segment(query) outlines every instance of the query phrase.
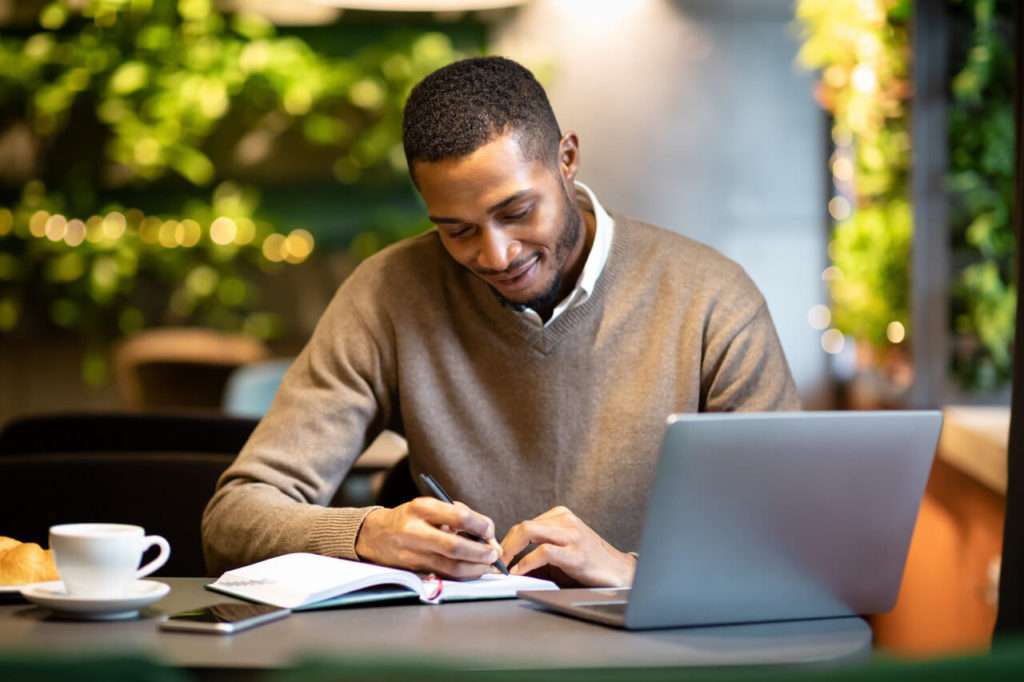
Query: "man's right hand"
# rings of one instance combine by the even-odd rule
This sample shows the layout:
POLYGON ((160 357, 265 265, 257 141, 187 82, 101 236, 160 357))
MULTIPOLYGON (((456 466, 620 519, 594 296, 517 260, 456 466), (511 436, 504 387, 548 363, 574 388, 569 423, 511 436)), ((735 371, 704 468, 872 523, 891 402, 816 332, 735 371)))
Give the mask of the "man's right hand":
POLYGON ((427 497, 420 497, 392 509, 382 508, 371 511, 365 518, 356 540, 355 549, 361 560, 417 571, 431 572, 443 577, 461 579, 473 579, 494 571, 492 564, 500 557, 501 549, 495 537, 493 520, 475 512, 460 502, 451 504, 427 497), (486 540, 487 544, 479 543, 455 534, 459 531, 465 531, 486 540))

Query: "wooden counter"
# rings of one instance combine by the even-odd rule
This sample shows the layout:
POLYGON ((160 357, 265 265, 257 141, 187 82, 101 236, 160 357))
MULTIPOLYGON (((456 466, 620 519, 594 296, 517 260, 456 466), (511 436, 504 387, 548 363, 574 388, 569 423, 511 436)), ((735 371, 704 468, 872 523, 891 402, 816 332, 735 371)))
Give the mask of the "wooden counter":
POLYGON ((917 522, 897 605, 890 613, 872 618, 878 647, 903 656, 926 656, 988 650, 996 615, 1005 505, 1007 448, 1009 431, 1009 407, 950 406, 943 410, 945 419, 936 457, 917 522))

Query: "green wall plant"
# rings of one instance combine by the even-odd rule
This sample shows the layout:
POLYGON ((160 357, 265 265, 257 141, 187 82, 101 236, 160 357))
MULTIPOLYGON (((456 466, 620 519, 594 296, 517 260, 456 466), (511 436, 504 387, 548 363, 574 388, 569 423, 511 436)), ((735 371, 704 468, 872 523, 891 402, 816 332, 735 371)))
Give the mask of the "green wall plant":
POLYGON ((952 317, 955 339, 952 369, 954 377, 966 388, 992 390, 1010 382, 1017 291, 1014 258, 1015 241, 1012 223, 1014 130, 1012 99, 1013 74, 1011 4, 1008 0, 956 0, 950 3, 954 31, 950 86, 949 135, 950 170, 947 184, 951 199, 950 223, 955 267, 952 317))
MULTIPOLYGON (((218 13, 210 0, 61 0, 42 7, 36 28, 4 28, 0 36, 0 148, 25 148, 26 178, 0 168, 0 287, 0 336, 52 325, 75 332, 89 345, 84 376, 93 383, 103 382, 109 341, 156 324, 193 324, 269 337, 280 331, 280 322, 261 308, 259 282, 284 267, 305 261, 313 252, 314 238, 307 225, 281 224, 263 213, 255 182, 287 156, 298 180, 326 176, 341 185, 372 188, 400 182, 405 170, 400 143, 401 106, 410 87, 429 72, 463 55, 445 34, 429 30, 395 30, 345 56, 321 54, 296 35, 283 35, 259 15, 218 13)), ((423 227, 423 222, 391 213, 389 230, 380 237, 368 232, 357 239, 356 249, 363 255, 389 240, 423 227)))
MULTIPOLYGON (((835 266, 828 279, 835 328, 882 351, 894 347, 893 322, 908 332, 909 254, 912 235, 912 208, 907 204, 910 161, 907 108, 909 68, 908 21, 913 4, 908 0, 837 1, 801 0, 796 7, 803 39, 799 63, 822 71, 817 97, 832 116, 836 151, 831 161, 836 192, 829 209, 836 221, 829 252, 835 266)), ((1012 100, 1011 3, 1007 0, 949 0, 952 50, 949 79, 949 190, 953 264, 951 315, 955 344, 950 363, 952 377, 966 389, 991 390, 1004 386, 1010 378, 1017 293, 1013 261, 1014 237, 1011 223, 1014 135, 1012 100)))
POLYGON ((832 264, 824 274, 832 301, 830 318, 834 328, 860 342, 859 349, 872 350, 874 356, 896 354, 909 336, 909 260, 912 231, 912 211, 907 198, 911 155, 907 106, 909 91, 909 55, 908 30, 911 0, 800 0, 795 8, 802 41, 797 61, 804 67, 822 71, 815 97, 831 115, 834 150, 829 162, 833 183, 829 212, 834 221, 833 238, 828 248, 832 264))

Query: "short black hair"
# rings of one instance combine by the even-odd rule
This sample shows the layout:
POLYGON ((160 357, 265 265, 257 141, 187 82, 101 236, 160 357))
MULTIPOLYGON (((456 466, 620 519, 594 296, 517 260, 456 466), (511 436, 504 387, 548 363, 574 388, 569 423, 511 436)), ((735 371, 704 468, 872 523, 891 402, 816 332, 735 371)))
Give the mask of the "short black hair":
POLYGON ((516 134, 525 158, 557 166, 560 129, 544 89, 528 69, 507 58, 491 56, 471 58, 452 63, 430 74, 412 89, 404 108, 403 125, 403 144, 410 172, 414 161, 434 162, 464 157, 498 136, 511 132, 516 134))

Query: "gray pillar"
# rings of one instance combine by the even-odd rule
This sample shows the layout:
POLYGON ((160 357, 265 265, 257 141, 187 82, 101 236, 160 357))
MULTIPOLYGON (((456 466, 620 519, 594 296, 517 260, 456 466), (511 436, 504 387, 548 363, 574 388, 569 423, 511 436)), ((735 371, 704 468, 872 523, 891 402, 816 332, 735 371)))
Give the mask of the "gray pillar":
POLYGON ((915 378, 910 397, 910 406, 918 408, 940 407, 951 397, 948 375, 951 350, 949 324, 950 238, 946 192, 944 182, 948 168, 947 89, 950 32, 945 0, 916 0, 912 31, 913 68, 912 139, 911 199, 914 213, 914 229, 911 256, 911 297, 912 353, 915 378))

